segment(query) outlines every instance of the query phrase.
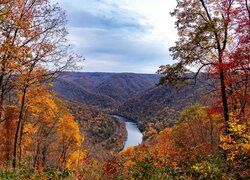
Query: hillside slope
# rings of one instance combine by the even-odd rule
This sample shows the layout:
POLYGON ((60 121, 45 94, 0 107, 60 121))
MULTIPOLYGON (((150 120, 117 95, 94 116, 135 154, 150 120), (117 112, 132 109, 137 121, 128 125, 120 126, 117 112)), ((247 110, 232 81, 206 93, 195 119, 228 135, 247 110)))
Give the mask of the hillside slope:
MULTIPOLYGON (((179 112, 189 105, 197 103, 205 102, 203 94, 207 93, 211 89, 207 86, 203 86, 199 81, 195 86, 187 86, 180 90, 176 91, 170 88, 165 86, 155 87, 150 88, 140 93, 119 106, 117 113, 124 116, 137 121, 140 128, 144 133, 144 137, 146 137, 158 132, 165 128, 173 125, 176 118, 179 112)), ((205 81, 209 81, 204 79, 203 79, 205 81)))
POLYGON ((175 118, 180 110, 191 104, 198 102, 202 102, 201 98, 203 93, 210 89, 209 87, 201 85, 208 80, 205 76, 200 76, 195 86, 185 86, 181 91, 176 91, 167 86, 156 87, 156 84, 159 80, 160 76, 155 74, 114 73, 94 73, 72 72, 67 72, 54 82, 54 89, 57 93, 59 95, 67 99, 82 103, 88 105, 95 106, 103 111, 104 109, 106 113, 116 113, 125 116, 138 122, 140 129, 144 132, 144 137, 150 136, 152 133, 156 133, 165 128, 172 125, 175 118))
POLYGON ((69 81, 62 78, 59 79, 57 79, 54 83, 53 88, 59 96, 60 96, 66 99, 75 101, 81 103, 90 105, 95 106, 106 108, 117 106, 115 100, 105 95, 93 93, 83 87, 75 82, 69 81))
POLYGON ((67 99, 76 101, 81 103, 93 105, 103 108, 115 108, 119 104, 126 101, 127 99, 131 98, 138 93, 155 86, 159 79, 159 75, 144 74, 122 73, 117 74, 115 73, 94 73, 72 72, 65 72, 64 74, 54 81, 53 89, 57 92, 58 95, 67 99))
POLYGON ((102 83, 96 88, 95 92, 99 94, 103 94, 108 96, 114 99, 119 102, 123 102, 132 97, 136 94, 154 86, 157 82, 159 78, 159 76, 155 75, 135 74, 129 73, 122 73, 120 74, 115 74, 108 79, 102 83))
POLYGON ((86 72, 64 72, 64 73, 58 78, 62 80, 62 79, 68 82, 76 83, 78 85, 86 90, 92 91, 93 90, 99 85, 105 81, 107 80, 115 74, 113 73, 104 73, 86 72))

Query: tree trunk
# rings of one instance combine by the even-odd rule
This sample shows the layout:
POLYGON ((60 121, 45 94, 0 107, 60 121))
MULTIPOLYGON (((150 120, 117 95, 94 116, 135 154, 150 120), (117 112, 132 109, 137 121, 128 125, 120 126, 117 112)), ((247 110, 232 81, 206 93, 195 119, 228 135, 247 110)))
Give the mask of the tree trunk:
POLYGON ((4 78, 2 74, 0 77, 0 87, 1 91, 0 102, 0 122, 2 122, 3 116, 3 104, 4 94, 4 90, 2 84, 3 86, 3 80, 4 78))
POLYGON ((230 129, 229 122, 229 112, 227 99, 226 88, 225 81, 225 77, 222 65, 222 54, 223 54, 220 50, 219 52, 219 61, 220 65, 219 69, 220 73, 220 78, 221 92, 221 96, 223 108, 224 119, 225 123, 225 133, 228 134, 230 133, 229 127, 230 129))
POLYGON ((45 144, 42 151, 42 166, 45 167, 46 166, 46 162, 47 158, 46 159, 47 155, 47 149, 48 145, 46 144, 45 144))
POLYGON ((5 121, 6 135, 6 141, 5 148, 6 156, 6 160, 7 164, 5 165, 8 165, 8 167, 11 159, 11 151, 12 147, 10 146, 12 146, 11 139, 11 134, 10 130, 11 126, 10 121, 12 120, 8 119, 5 121))
POLYGON ((14 144, 13 162, 12 166, 14 167, 12 168, 16 168, 17 153, 18 143, 18 136, 22 121, 23 117, 24 106, 25 104, 25 100, 27 88, 28 87, 27 84, 24 88, 22 98, 21 106, 19 114, 18 123, 15 135, 14 144))
POLYGON ((40 146, 40 140, 37 144, 36 152, 34 153, 36 153, 34 157, 34 165, 33 165, 35 169, 38 169, 39 164, 39 160, 40 146))
POLYGON ((20 137, 19 144, 19 166, 20 166, 22 158, 22 143, 23 135, 24 123, 22 120, 21 127, 20 137))

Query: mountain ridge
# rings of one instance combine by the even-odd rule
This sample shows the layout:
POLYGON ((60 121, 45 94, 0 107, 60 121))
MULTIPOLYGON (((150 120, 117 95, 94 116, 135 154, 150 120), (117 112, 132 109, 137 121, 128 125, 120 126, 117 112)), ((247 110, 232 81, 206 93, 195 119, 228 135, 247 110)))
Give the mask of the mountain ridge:
POLYGON ((121 103, 131 98, 138 93, 154 86, 159 80, 160 76, 156 74, 147 74, 125 73, 109 73, 71 72, 65 72, 64 74, 54 81, 53 89, 57 92, 58 95, 63 97, 67 99, 72 99, 81 103, 95 105, 105 108, 112 107, 112 108, 117 106, 117 103, 121 103))
POLYGON ((109 114, 115 113, 136 120, 140 128, 144 132, 144 137, 148 137, 151 136, 152 129, 157 132, 161 131, 161 130, 174 124, 174 120, 180 111, 187 106, 201 101, 202 95, 208 88, 207 87, 203 87, 200 81, 208 81, 205 75, 199 76, 196 86, 185 86, 182 90, 176 91, 172 88, 165 86, 156 86, 156 83, 160 80, 160 75, 154 74, 119 73, 95 73, 71 72, 62 76, 54 82, 54 89, 58 95, 70 100, 73 100, 83 104, 93 106, 109 114))

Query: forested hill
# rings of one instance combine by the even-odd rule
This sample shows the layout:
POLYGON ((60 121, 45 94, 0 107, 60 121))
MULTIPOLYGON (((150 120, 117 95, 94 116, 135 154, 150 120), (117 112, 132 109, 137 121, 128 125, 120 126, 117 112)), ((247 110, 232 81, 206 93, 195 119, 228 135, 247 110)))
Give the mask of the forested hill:
POLYGON ((55 0, 0 0, 0 179, 92 179, 110 180, 117 179, 198 179, 213 179, 250 180, 250 38, 250 0, 178 0, 160 1, 141 4, 137 1, 127 0, 125 5, 123 1, 108 0, 77 1, 71 6, 64 0, 57 4, 55 0), (114 73, 92 73, 76 72, 84 66, 92 70, 99 69, 113 71, 137 71, 131 66, 139 66, 138 70, 158 66, 158 74, 114 73), (83 55, 76 52, 83 52, 93 60, 85 64, 83 55), (143 142, 141 136, 137 127, 143 132, 143 142), (65 16, 68 10, 70 19, 65 16), (171 42, 175 42, 171 48, 171 42))
POLYGON ((156 74, 146 74, 124 73, 95 73, 73 72, 66 72, 54 82, 54 88, 58 95, 69 100, 84 104, 88 106, 94 106, 100 110, 108 111, 108 113, 116 113, 127 117, 133 119, 138 122, 140 128, 144 133, 144 138, 150 137, 152 134, 172 125, 178 112, 185 108, 187 106, 198 102, 202 102, 201 98, 203 93, 211 89, 199 81, 206 82, 207 80, 204 75, 198 77, 198 80, 195 86, 187 86, 180 91, 176 91, 166 86, 157 87, 156 85, 159 80, 160 76, 156 74))
POLYGON ((180 90, 176 90, 169 87, 163 86, 155 86, 144 91, 138 94, 125 102, 118 107, 117 113, 129 118, 133 119, 138 122, 139 128, 144 132, 144 138, 150 137, 155 133, 159 132, 165 128, 173 125, 176 118, 181 111, 186 107, 196 103, 200 103, 207 106, 210 102, 203 99, 205 94, 206 94, 213 89, 206 85, 200 83, 200 81, 208 83, 209 80, 203 77, 199 77, 199 81, 197 82, 195 86, 189 85, 180 90))
POLYGON ((65 72, 62 76, 55 80, 53 88, 59 95, 65 98, 72 100, 77 101, 81 103, 92 105, 96 105, 102 108, 112 108, 117 107, 120 103, 124 102, 139 93, 147 89, 151 88, 155 86, 159 79, 159 75, 153 74, 145 74, 123 73, 95 73, 73 72, 65 72))
POLYGON ((114 75, 99 85, 97 86, 96 91, 97 93, 104 94, 114 99, 119 102, 123 102, 132 97, 140 92, 152 87, 157 83, 159 79, 158 75, 137 74, 127 73, 122 73, 118 74, 112 74, 114 75))

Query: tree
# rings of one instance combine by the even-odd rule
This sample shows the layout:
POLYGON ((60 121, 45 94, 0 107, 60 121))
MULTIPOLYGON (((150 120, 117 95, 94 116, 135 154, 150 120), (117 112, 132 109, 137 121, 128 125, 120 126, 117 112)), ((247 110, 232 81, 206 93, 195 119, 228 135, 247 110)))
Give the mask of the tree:
MULTIPOLYGON (((179 84, 175 82, 181 82, 194 80, 196 83, 196 79, 199 73, 206 72, 212 77, 216 79, 219 78, 220 98, 222 103, 225 125, 225 131, 228 135, 230 129, 229 124, 229 115, 230 111, 229 102, 229 78, 233 71, 249 71, 249 56, 246 41, 242 41, 240 37, 247 37, 249 44, 249 9, 248 0, 243 1, 227 0, 177 0, 177 6, 173 13, 170 13, 177 18, 176 27, 178 32, 179 38, 175 46, 170 48, 173 58, 174 59, 179 61, 172 65, 161 66, 158 72, 165 75, 165 76, 160 79, 160 84, 168 84, 170 85, 179 84), (237 50, 242 46, 246 48, 240 48, 242 52, 244 60, 237 60, 238 57, 231 56, 231 54, 238 54, 237 50), (189 67, 195 67, 196 72, 191 71, 189 67), (239 31, 239 27, 243 28, 243 31, 239 31), (237 63, 232 63, 237 61, 237 63)), ((243 73, 248 80, 249 73, 243 73)), ((248 83, 247 79, 244 84, 248 83)))
POLYGON ((12 159, 14 138, 15 130, 17 123, 18 110, 17 106, 12 106, 14 105, 6 107, 5 117, 6 115, 5 121, 1 124, 0 125, 0 130, 1 128, 0 135, 0 165, 3 166, 8 166, 12 159))
POLYGON ((58 161, 62 166, 63 167, 70 166, 71 161, 75 161, 75 156, 74 158, 76 151, 79 156, 78 159, 79 162, 80 154, 83 138, 81 135, 79 127, 77 122, 76 122, 71 114, 65 114, 64 116, 59 119, 59 123, 57 125, 57 132, 59 147, 57 153, 58 151, 59 157, 58 161))
MULTIPOLYGON (((27 100, 24 107, 24 118, 21 129, 19 141, 19 163, 21 163, 22 153, 23 149, 25 155, 30 154, 33 158, 33 164, 34 168, 41 166, 45 166, 46 164, 48 147, 53 142, 51 137, 55 130, 55 127, 58 122, 58 118, 59 118, 57 114, 60 114, 54 98, 50 91, 49 91, 42 86, 38 85, 35 87, 29 88, 27 92, 27 100)), ((22 94, 20 95, 20 102, 22 98, 22 94)))
MULTIPOLYGON (((27 99, 24 108, 23 120, 21 125, 18 146, 19 163, 32 166, 36 169, 44 167, 53 166, 77 168, 80 162, 80 159, 84 157, 85 153, 82 149, 83 136, 82 136, 77 122, 68 111, 63 102, 56 98, 52 91, 49 91, 44 84, 30 87, 27 91, 26 97, 27 99)), ((22 92, 19 96, 20 101, 22 101, 22 92)))
POLYGON ((233 25, 235 26, 235 31, 234 33, 237 40, 235 44, 235 49, 229 52, 229 61, 227 65, 228 74, 227 75, 227 80, 230 106, 232 107, 232 113, 236 114, 238 119, 247 124, 248 124, 247 120, 250 114, 249 107, 250 93, 249 95, 250 69, 250 15, 249 4, 248 0, 244 0, 246 1, 241 1, 242 6, 246 6, 245 10, 239 7, 235 9, 233 25))
POLYGON ((0 52, 1 56, 0 67, 0 88, 1 92, 0 101, 0 121, 3 121, 4 103, 6 103, 6 95, 8 88, 14 88, 22 92, 22 100, 20 104, 20 109, 17 127, 15 134, 13 158, 13 167, 16 167, 17 144, 20 132, 20 128, 23 120, 23 112, 25 104, 26 94, 29 87, 45 81, 53 77, 57 73, 67 69, 73 68, 77 60, 81 60, 81 58, 71 52, 70 47, 66 42, 66 38, 67 32, 64 26, 66 22, 65 13, 56 5, 51 5, 48 0, 29 0, 25 1, 21 0, 15 0, 11 1, 0 1, 0 19, 1 23, 0 28, 0 32, 1 36, 0 41, 0 52))

